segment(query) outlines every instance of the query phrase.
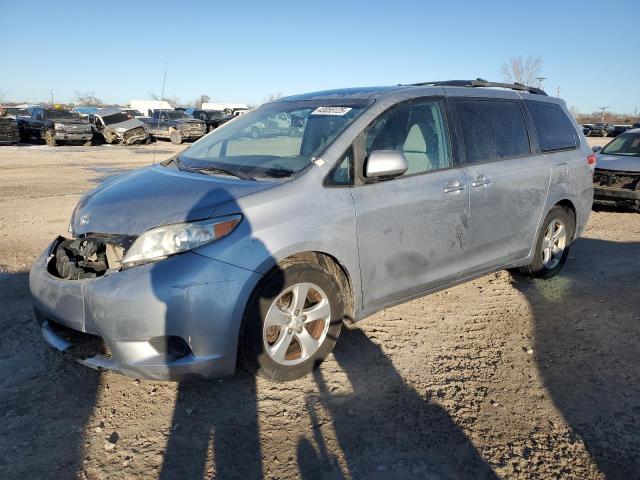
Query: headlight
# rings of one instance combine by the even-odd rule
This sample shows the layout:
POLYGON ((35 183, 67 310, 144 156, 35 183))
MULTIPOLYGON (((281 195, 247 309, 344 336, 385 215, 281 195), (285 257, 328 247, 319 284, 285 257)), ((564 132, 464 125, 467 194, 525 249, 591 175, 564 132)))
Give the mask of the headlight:
POLYGON ((151 229, 137 238, 123 259, 121 264, 125 265, 161 259, 174 254, 190 250, 228 235, 242 219, 241 214, 194 222, 168 225, 151 229))

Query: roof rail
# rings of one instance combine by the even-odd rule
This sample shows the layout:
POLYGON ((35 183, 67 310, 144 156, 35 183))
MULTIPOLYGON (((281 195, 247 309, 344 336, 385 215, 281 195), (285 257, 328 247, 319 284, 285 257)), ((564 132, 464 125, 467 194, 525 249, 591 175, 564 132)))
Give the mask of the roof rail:
POLYGON ((492 82, 479 78, 472 80, 453 80, 441 81, 425 82, 410 84, 413 86, 444 86, 467 87, 497 87, 510 89, 520 91, 525 91, 533 94, 544 95, 548 94, 541 89, 525 85, 520 83, 508 83, 492 82))

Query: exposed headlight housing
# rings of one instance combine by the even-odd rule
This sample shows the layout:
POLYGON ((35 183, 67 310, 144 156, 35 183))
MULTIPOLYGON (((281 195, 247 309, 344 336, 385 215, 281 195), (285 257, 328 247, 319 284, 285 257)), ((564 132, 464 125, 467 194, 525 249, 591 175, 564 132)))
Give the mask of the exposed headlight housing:
POLYGON ((137 238, 122 260, 123 267, 162 259, 174 254, 184 252, 221 238, 231 233, 243 218, 240 214, 193 222, 167 225, 151 229, 137 238))

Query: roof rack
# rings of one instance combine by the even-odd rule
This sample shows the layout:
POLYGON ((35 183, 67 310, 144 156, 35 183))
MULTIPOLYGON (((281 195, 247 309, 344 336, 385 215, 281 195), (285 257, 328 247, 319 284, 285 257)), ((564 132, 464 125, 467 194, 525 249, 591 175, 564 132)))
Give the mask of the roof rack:
POLYGON ((541 89, 525 85, 520 83, 508 83, 492 82, 479 78, 472 80, 453 80, 441 81, 425 82, 410 84, 413 86, 444 86, 467 87, 497 87, 510 89, 520 91, 525 91, 533 94, 544 95, 548 94, 541 89))

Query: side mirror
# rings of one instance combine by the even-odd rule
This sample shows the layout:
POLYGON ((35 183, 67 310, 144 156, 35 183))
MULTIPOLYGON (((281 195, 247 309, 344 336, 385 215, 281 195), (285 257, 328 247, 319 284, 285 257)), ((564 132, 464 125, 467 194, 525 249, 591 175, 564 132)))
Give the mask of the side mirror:
POLYGON ((378 150, 371 152, 367 159, 365 169, 365 177, 369 178, 392 177, 398 176, 404 174, 408 168, 408 163, 403 153, 395 150, 378 150))
POLYGON ((602 149, 602 147, 600 146, 593 146, 592 148, 592 152, 595 153, 596 153, 602 149))

